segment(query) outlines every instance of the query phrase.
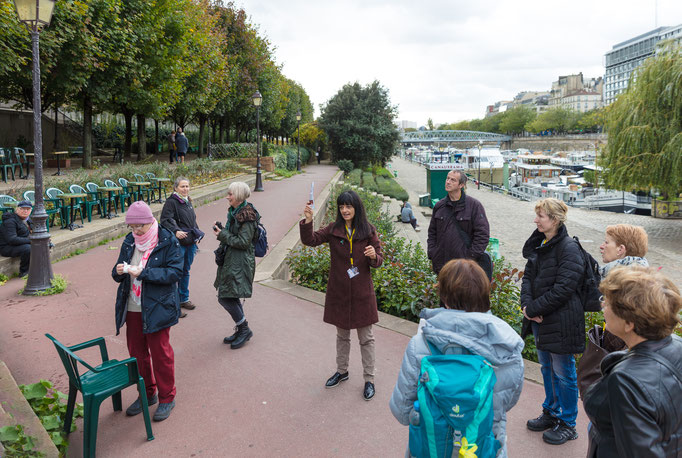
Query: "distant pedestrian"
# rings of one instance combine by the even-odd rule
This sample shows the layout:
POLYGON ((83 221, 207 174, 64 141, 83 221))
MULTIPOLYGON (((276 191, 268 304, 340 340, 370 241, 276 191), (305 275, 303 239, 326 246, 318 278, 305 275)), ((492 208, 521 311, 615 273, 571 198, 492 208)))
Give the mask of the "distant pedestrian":
POLYGON ((368 222, 363 204, 358 194, 353 191, 345 191, 338 196, 336 221, 314 232, 313 223, 313 210, 309 205, 305 205, 304 214, 305 218, 299 224, 301 240, 304 245, 315 246, 328 242, 331 258, 324 312, 324 321, 337 327, 336 350, 336 372, 326 381, 325 388, 333 388, 349 378, 348 370, 351 342, 350 337, 352 329, 356 328, 362 356, 364 385, 363 396, 365 400, 371 400, 375 393, 374 379, 375 373, 375 343, 371 326, 379 321, 375 292, 371 277, 370 268, 380 267, 383 261, 380 242, 375 228, 368 222))
POLYGON ((167 137, 169 149, 169 158, 171 165, 175 160, 177 163, 177 154, 175 141, 176 137, 176 132, 174 129, 167 137))
POLYGON ((315 153, 316 155, 318 166, 321 162, 321 147, 318 146, 316 153, 315 153))
MULTIPOLYGON (((447 195, 434 205, 431 221, 428 229, 427 248, 428 256, 432 263, 433 270, 437 275, 443 266, 452 259, 471 259, 477 261, 482 258, 489 242, 489 225, 483 205, 476 199, 467 195, 465 191, 467 176, 463 171, 453 170, 446 177, 445 188, 447 195)), ((486 272, 490 280, 492 272, 486 272)))
POLYGON ((411 205, 406 199, 401 207, 401 221, 404 223, 410 223, 415 231, 419 232, 421 230, 417 223, 417 221, 413 213, 411 205))
MULTIPOLYGON (((498 458, 507 457, 506 436, 506 413, 518 402, 523 386, 524 365, 522 357, 523 341, 508 324, 490 312, 490 284, 485 273, 476 263, 470 260, 451 260, 441 270, 438 277, 438 288, 444 308, 432 309, 423 309, 420 315, 423 323, 408 344, 389 406, 394 416, 402 425, 407 425, 416 400, 422 357, 433 354, 426 344, 432 345, 444 354, 473 354, 481 356, 492 365, 497 379, 493 392, 493 434, 502 446, 498 458)), ((456 381, 441 380, 444 387, 456 381)))
MULTIPOLYGON (((148 205, 143 201, 136 201, 127 210, 125 220, 131 230, 123 241, 117 262, 112 271, 112 278, 119 283, 115 304, 116 326, 116 336, 126 323, 126 341, 130 356, 136 358, 140 374, 144 379, 148 404, 160 403, 153 417, 155 421, 166 420, 174 407, 176 391, 175 383, 174 352, 170 342, 170 327, 178 323, 180 312, 177 286, 182 274, 183 260, 179 242, 170 231, 157 223, 148 205)), ((126 415, 133 416, 143 412, 139 397, 126 411, 126 415)))
POLYGON ((538 200, 535 206, 536 216, 534 220, 537 228, 523 246, 523 255, 527 260, 522 281, 521 304, 523 314, 522 337, 533 334, 544 383, 545 396, 540 417, 527 421, 527 428, 532 431, 544 431, 543 440, 548 443, 558 445, 577 438, 576 421, 578 410, 578 388, 574 355, 585 351, 585 323, 583 307, 579 294, 580 286, 584 276, 585 266, 578 245, 568 234, 565 224, 568 208, 564 202, 553 198, 538 200))
POLYGON ((621 266, 637 265, 648 267, 648 261, 644 257, 648 249, 648 236, 646 232, 642 227, 625 224, 619 224, 606 227, 605 240, 599 247, 602 255, 602 259, 605 265, 601 267, 600 272, 603 279, 613 268, 621 266))
POLYGON ((225 226, 216 220, 213 230, 221 246, 225 251, 223 264, 219 266, 214 284, 218 294, 218 302, 229 313, 235 324, 235 332, 230 336, 224 337, 223 342, 230 345, 232 349, 240 349, 253 335, 245 316, 241 299, 251 297, 255 272, 255 258, 254 239, 260 219, 260 215, 253 205, 246 200, 250 195, 249 186, 243 182, 234 182, 229 185, 226 199, 230 203, 225 226))
POLYGON ((22 200, 17 205, 13 212, 4 213, 2 216, 2 225, 0 225, 0 255, 12 258, 19 257, 20 261, 19 276, 22 277, 28 274, 30 263, 30 259, 31 247, 29 237, 30 233, 29 224, 29 217, 32 211, 32 205, 30 201, 22 200))
MULTIPOLYGON (((180 307, 189 310, 193 310, 197 307, 189 298, 189 289, 190 269, 197 251, 197 245, 205 235, 199 228, 196 221, 196 215, 191 197, 189 196, 190 186, 189 179, 181 176, 175 179, 173 186, 173 194, 165 201, 161 215, 161 224, 175 234, 180 244, 180 248, 183 254, 183 275, 178 286, 180 307)), ((183 310, 180 317, 184 318, 187 314, 183 310)))
POLYGON ((185 160, 185 156, 187 152, 189 147, 189 143, 187 138, 184 133, 182 128, 178 127, 177 132, 175 139, 175 143, 177 152, 177 159, 179 162, 184 164, 185 160))
POLYGON ((603 378, 588 389, 584 395, 584 409, 590 420, 588 458, 624 457, 682 457, 682 421, 680 413, 682 396, 682 339, 673 332, 680 322, 679 312, 682 307, 682 299, 678 287, 662 273, 640 266, 614 269, 599 285, 603 296, 602 307, 607 328, 626 343, 628 350, 610 353, 602 360, 601 367, 603 378))

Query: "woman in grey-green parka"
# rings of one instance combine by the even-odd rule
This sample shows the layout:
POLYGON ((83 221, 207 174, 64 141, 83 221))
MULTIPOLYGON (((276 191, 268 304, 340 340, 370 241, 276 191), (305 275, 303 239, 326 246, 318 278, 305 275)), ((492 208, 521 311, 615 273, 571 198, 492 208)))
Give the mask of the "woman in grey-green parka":
POLYGON ((226 252, 222 266, 218 266, 214 287, 216 288, 219 302, 230 314, 235 323, 235 334, 224 338, 223 342, 230 345, 233 350, 241 347, 251 338, 253 334, 245 318, 241 298, 250 298, 252 294, 252 288, 255 271, 254 239, 257 229, 260 216, 252 204, 245 201, 250 195, 250 190, 247 184, 242 182, 232 182, 228 189, 227 199, 230 204, 225 227, 221 229, 217 221, 213 229, 221 246, 226 252))

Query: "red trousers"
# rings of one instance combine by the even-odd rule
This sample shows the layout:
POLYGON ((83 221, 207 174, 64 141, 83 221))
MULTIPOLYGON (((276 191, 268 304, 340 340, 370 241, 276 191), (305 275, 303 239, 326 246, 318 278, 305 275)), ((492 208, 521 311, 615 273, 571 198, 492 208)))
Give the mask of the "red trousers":
POLYGON ((159 403, 170 403, 174 399, 176 392, 174 376, 174 353, 170 344, 169 335, 170 328, 166 328, 156 332, 148 334, 143 334, 141 312, 127 312, 126 323, 126 334, 127 344, 130 356, 136 358, 140 374, 144 379, 148 400, 158 390, 159 403))

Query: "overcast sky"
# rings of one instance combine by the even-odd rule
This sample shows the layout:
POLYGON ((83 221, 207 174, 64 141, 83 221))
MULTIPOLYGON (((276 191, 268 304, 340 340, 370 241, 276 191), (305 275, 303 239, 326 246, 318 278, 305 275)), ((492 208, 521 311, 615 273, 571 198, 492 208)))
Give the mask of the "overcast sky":
POLYGON ((392 103, 398 106, 400 120, 410 120, 424 126, 429 116, 436 124, 483 117, 486 106, 500 100, 511 100, 518 92, 549 90, 558 76, 582 72, 585 77, 604 76, 604 54, 616 44, 661 26, 673 26, 682 23, 682 0, 576 0, 569 2, 529 0, 504 1, 484 0, 354 0, 313 2, 309 0, 237 0, 236 4, 244 8, 251 20, 275 47, 276 62, 283 65, 283 73, 303 86, 311 98, 318 117, 319 106, 329 100, 345 83, 357 81, 364 85, 376 79, 389 90, 392 103))

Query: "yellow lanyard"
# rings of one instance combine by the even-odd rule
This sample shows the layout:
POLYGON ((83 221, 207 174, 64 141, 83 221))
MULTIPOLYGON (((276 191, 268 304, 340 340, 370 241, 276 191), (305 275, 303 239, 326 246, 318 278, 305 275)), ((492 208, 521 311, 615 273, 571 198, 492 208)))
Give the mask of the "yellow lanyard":
POLYGON ((353 247, 353 236, 355 232, 355 229, 351 230, 353 231, 351 232, 346 225, 346 234, 348 238, 350 246, 350 262, 352 267, 353 265, 353 259, 352 255, 353 247))

